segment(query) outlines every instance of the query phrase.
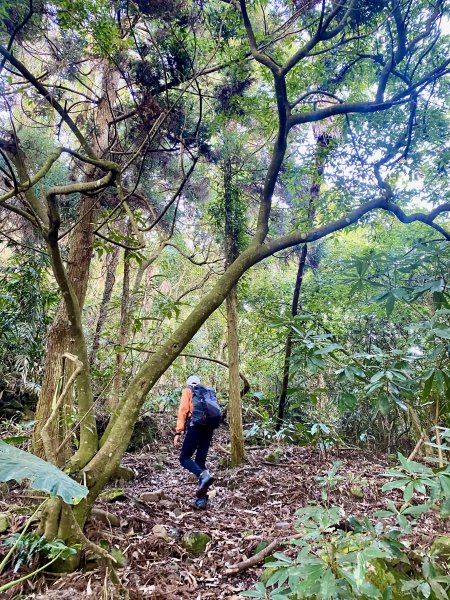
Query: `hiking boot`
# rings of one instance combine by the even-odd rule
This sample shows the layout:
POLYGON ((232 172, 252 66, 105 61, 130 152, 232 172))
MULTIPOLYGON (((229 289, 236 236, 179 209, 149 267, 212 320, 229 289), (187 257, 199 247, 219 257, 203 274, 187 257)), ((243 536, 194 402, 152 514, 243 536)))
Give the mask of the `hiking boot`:
POLYGON ((191 503, 191 505, 194 509, 201 510, 206 510, 208 501, 207 495, 203 497, 194 499, 191 503))
POLYGON ((197 498, 201 498, 206 496, 208 489, 215 480, 206 468, 200 475, 198 480, 199 484, 197 488, 196 493, 197 498))

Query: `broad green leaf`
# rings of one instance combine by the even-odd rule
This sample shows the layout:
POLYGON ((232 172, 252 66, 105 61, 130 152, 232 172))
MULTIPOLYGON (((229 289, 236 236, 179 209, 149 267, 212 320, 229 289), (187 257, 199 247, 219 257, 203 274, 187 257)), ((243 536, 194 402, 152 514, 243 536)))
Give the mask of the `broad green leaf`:
POLYGON ((402 488, 407 485, 410 481, 411 480, 399 480, 395 481, 389 482, 382 486, 382 492, 387 491, 398 488, 402 488))
POLYGON ((331 353, 339 349, 343 349, 341 344, 333 343, 321 349, 315 351, 313 355, 321 355, 331 353))
POLYGON ((441 517, 445 519, 446 518, 450 517, 450 497, 443 502, 441 506, 440 513, 441 517))
POLYGON ((19 436, 14 436, 3 438, 2 439, 3 442, 14 445, 15 444, 19 444, 28 441, 29 437, 27 436, 17 435, 19 436))
POLYGON ((377 382, 385 376, 385 372, 384 370, 376 373, 371 377, 370 382, 373 383, 377 382))
POLYGON ((436 336, 439 337, 446 339, 450 339, 450 328, 445 328, 447 329, 433 329, 430 333, 436 336))
MULTIPOLYGON (((433 592, 438 600, 448 600, 448 592, 442 587, 438 581, 431 579, 429 583, 433 592)), ((447 589, 448 591, 448 587, 447 585, 447 589)))
POLYGON ((240 593, 240 595, 245 597, 260 598, 266 598, 266 590, 264 585, 260 582, 259 582, 255 584, 255 589, 243 592, 240 593))
POLYGON ((381 393, 378 397, 377 403, 377 407, 380 412, 383 416, 387 416, 389 413, 390 409, 390 405, 389 400, 386 394, 385 393, 381 393))
POLYGON ((382 510, 378 511, 377 510, 374 514, 373 512, 373 516, 377 518, 383 518, 392 517, 393 515, 394 514, 390 511, 382 510))
POLYGON ((398 452, 398 456, 401 464, 404 469, 410 473, 427 475, 433 477, 433 471, 428 467, 417 462, 412 460, 408 460, 402 453, 398 452))
POLYGON ((47 493, 51 496, 59 496, 68 504, 77 504, 88 495, 88 488, 79 484, 55 466, 29 453, 9 445, 0 440, 0 481, 4 481, 15 480, 19 482, 25 479, 30 480, 32 489, 43 491, 47 493))
POLYGON ((414 517, 419 516, 429 510, 431 506, 431 503, 424 503, 426 504, 410 506, 406 508, 406 509, 402 511, 402 514, 406 515, 410 515, 414 517))
POLYGON ((442 491, 445 496, 450 497, 450 474, 447 474, 441 473, 438 478, 441 485, 441 487, 442 491))
POLYGON ((386 302, 385 309, 386 307, 386 313, 388 317, 391 315, 394 309, 395 305, 396 298, 394 294, 390 294, 387 299, 386 302))
POLYGON ((411 500, 414 492, 415 483, 416 482, 412 481, 406 485, 403 495, 405 501, 408 502, 411 500))
POLYGON ((336 591, 336 579, 334 575, 329 568, 324 574, 321 579, 320 588, 320 597, 324 599, 333 598, 336 591))
POLYGON ((423 397, 427 397, 429 395, 431 391, 435 373, 434 368, 428 375, 424 382, 423 395, 423 397))

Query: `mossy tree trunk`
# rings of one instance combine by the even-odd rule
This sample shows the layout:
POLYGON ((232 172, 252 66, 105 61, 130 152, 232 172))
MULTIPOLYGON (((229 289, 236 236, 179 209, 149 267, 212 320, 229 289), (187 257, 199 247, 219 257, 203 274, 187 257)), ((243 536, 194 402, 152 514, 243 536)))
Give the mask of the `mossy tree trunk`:
MULTIPOLYGON (((78 356, 77 349, 78 343, 74 338, 65 300, 63 298, 48 334, 43 381, 36 412, 36 423, 33 434, 32 443, 33 452, 37 455, 45 458, 42 442, 41 431, 51 414, 53 403, 63 383, 62 356, 65 352, 70 352, 78 356)), ((78 219, 70 238, 66 275, 80 308, 83 306, 88 282, 94 240, 96 197, 81 195, 79 200, 78 219)), ((112 115, 112 107, 116 99, 118 75, 109 65, 103 64, 102 96, 95 114, 95 127, 97 134, 94 138, 94 149, 97 156, 102 156, 109 147, 109 123, 112 115)), ((58 465, 62 466, 69 457, 70 449, 67 445, 60 447, 63 440, 67 438, 67 426, 63 409, 61 418, 53 421, 51 435, 56 447, 60 449, 57 455, 58 465)), ((92 448, 86 456, 95 450, 95 418, 93 414, 85 414, 81 427, 87 435, 84 446, 92 448)), ((87 398, 81 401, 81 405, 89 406, 92 401, 92 392, 90 386, 90 376, 88 374, 77 379, 76 392, 80 402, 80 394, 88 394, 87 398)), ((85 166, 85 182, 95 181, 100 173, 95 163, 85 166)), ((89 361, 86 355, 85 371, 89 371, 89 361)), ((64 378, 68 377, 71 373, 65 373, 64 378)), ((67 403, 67 410, 71 409, 67 403)))
POLYGON ((112 411, 118 405, 123 385, 123 367, 125 355, 124 347, 127 341, 131 317, 130 312, 130 271, 131 267, 130 260, 130 251, 125 248, 123 258, 123 278, 121 300, 120 320, 119 329, 119 334, 117 342, 118 348, 116 352, 115 369, 111 395, 109 399, 108 406, 112 411))
MULTIPOLYGON (((229 375, 228 396, 228 410, 232 467, 243 463, 245 458, 241 396, 240 389, 239 362, 238 306, 237 295, 237 287, 235 284, 228 294, 226 300, 229 375)), ((239 214, 239 193, 233 181, 232 165, 231 160, 227 159, 223 166, 224 203, 225 223, 225 267, 227 268, 235 261, 239 254, 240 221, 239 214)))

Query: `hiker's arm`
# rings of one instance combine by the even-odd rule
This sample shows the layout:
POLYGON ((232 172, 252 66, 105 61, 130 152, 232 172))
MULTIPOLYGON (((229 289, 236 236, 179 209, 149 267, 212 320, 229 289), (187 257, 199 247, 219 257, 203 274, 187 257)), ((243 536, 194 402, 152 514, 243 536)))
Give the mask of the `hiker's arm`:
POLYGON ((174 439, 174 445, 176 448, 180 446, 181 442, 181 436, 184 431, 185 427, 186 421, 191 411, 191 392, 189 388, 185 388, 182 393, 179 407, 176 428, 176 433, 174 439))
POLYGON ((176 433, 183 433, 185 428, 185 424, 190 412, 191 396, 191 392, 189 388, 185 388, 182 393, 179 407, 176 428, 176 433))

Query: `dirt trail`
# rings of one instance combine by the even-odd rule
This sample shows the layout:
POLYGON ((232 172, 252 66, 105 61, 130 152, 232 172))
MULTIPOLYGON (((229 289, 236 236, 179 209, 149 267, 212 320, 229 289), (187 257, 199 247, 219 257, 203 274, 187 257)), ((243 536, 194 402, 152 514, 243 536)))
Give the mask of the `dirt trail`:
MULTIPOLYGON (((265 460, 269 448, 248 448, 248 464, 234 469, 220 468, 219 463, 227 456, 224 447, 226 441, 222 433, 210 452, 210 466, 216 477, 207 511, 193 511, 190 506, 196 486, 194 479, 178 465, 176 450, 171 449, 170 440, 155 450, 125 457, 124 463, 135 471, 136 477, 128 483, 118 482, 114 485, 124 490, 125 497, 114 502, 100 501, 97 506, 120 516, 120 527, 111 527, 96 520, 90 522, 87 529, 88 537, 98 543, 102 541, 122 550, 126 558, 126 566, 118 570, 119 577, 134 598, 169 600, 173 598, 237 600, 239 592, 252 586, 261 574, 261 567, 254 567, 232 576, 224 574, 226 567, 252 555, 258 543, 295 534, 294 517, 295 510, 308 503, 320 502, 320 488, 314 476, 325 474, 337 459, 344 463, 338 472, 346 477, 331 495, 332 502, 342 508, 343 516, 368 514, 385 506, 385 500, 379 491, 386 479, 380 476, 388 464, 382 459, 362 450, 332 450, 325 460, 317 448, 283 447, 283 455, 278 465, 268 464, 265 460), (202 531, 212 537, 205 552, 196 558, 184 550, 180 539, 190 531, 202 531), (163 489, 164 497, 157 502, 141 502, 141 494, 163 489), (363 498, 354 497, 355 487, 363 490, 363 498)), ((96 569, 54 579, 41 577, 32 584, 25 584, 21 590, 24 599, 61 599, 108 598, 104 571, 96 569)), ((430 543, 430 531, 435 532, 444 525, 432 516, 424 516, 415 532, 416 543, 426 546, 430 543)), ((18 502, 19 490, 13 490, 1 500, 18 502)), ((12 598, 19 592, 17 588, 3 598, 12 598)), ((9 580, 6 572, 0 581, 9 580)))

